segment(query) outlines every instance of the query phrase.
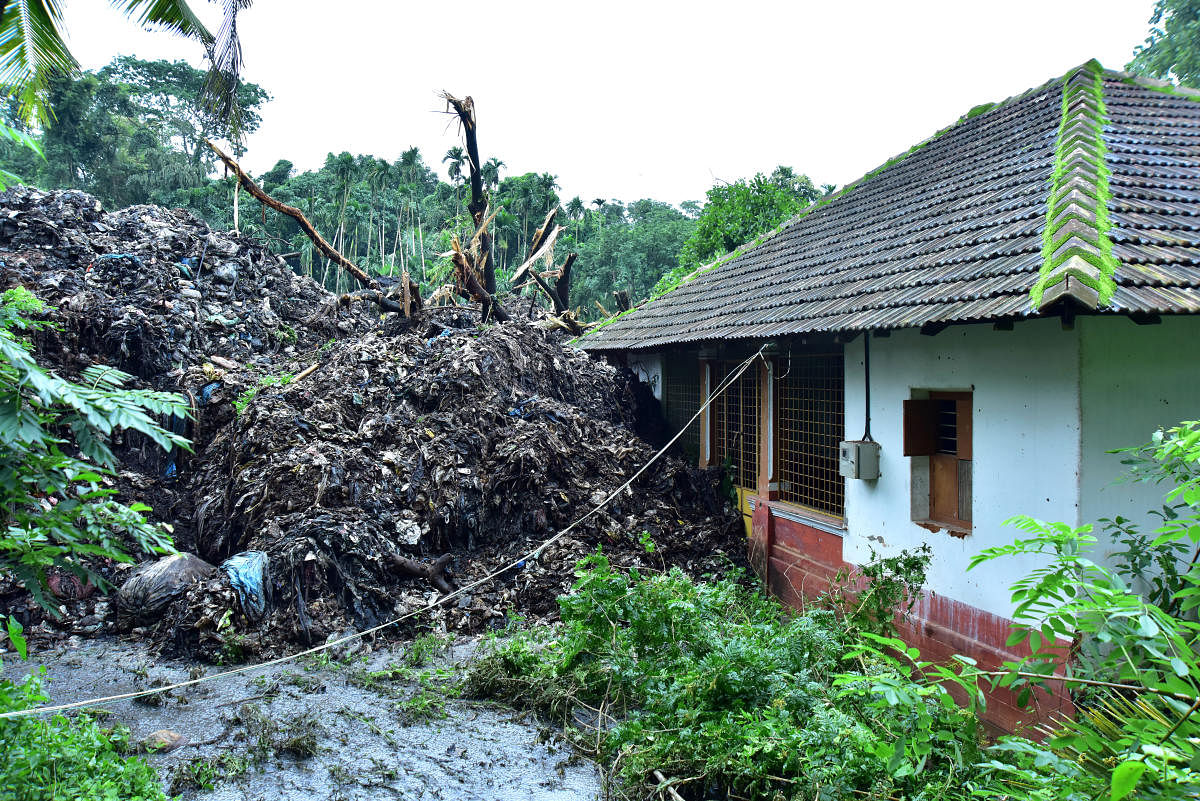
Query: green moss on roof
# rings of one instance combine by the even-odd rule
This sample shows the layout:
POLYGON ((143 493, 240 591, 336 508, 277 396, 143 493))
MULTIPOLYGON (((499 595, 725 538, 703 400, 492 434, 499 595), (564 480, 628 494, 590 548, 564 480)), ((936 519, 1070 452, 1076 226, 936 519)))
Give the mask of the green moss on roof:
POLYGON ((1095 308, 1109 305, 1116 288, 1114 276, 1117 265, 1108 233, 1112 226, 1107 210, 1111 195, 1103 129, 1107 119, 1103 88, 1104 69, 1094 59, 1063 77, 1062 109, 1056 142, 1055 164, 1051 178, 1046 223, 1043 231, 1042 264, 1030 296, 1035 311, 1065 293, 1095 308), (1085 289, 1071 286, 1070 280, 1096 291, 1097 298, 1094 302, 1085 289), (1046 292, 1056 287, 1057 291, 1047 298, 1046 292))

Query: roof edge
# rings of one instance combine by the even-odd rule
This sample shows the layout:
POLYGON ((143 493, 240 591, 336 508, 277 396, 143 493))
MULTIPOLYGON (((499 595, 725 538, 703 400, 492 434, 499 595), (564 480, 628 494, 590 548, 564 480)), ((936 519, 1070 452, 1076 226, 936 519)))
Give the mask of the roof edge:
MULTIPOLYGON (((649 297, 632 307, 637 309, 666 295, 702 275, 720 267, 748 251, 765 243, 804 218, 839 199, 889 168, 901 162, 945 134, 971 119, 1004 108, 1013 103, 1031 95, 1045 90, 1063 78, 1057 77, 1000 101, 980 104, 973 107, 953 122, 935 132, 903 152, 896 155, 834 192, 821 198, 770 230, 739 246, 708 263, 700 266, 683 277, 670 289, 656 296, 649 297)), ((1200 101, 1200 90, 1196 97, 1200 101)))

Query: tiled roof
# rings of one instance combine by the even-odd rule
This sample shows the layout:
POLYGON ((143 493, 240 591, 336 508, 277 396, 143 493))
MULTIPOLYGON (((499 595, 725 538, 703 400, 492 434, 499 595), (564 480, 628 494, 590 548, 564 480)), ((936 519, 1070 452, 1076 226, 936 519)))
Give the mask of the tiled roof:
POLYGON ((1039 313, 1056 303, 1071 302, 1086 310, 1151 313, 1200 311, 1200 103, 1167 86, 1103 70, 1093 61, 1052 82, 958 123, 845 189, 830 202, 804 214, 761 243, 743 248, 731 259, 584 337, 586 349, 622 349, 731 338, 760 338, 819 331, 845 331, 1015 317, 1039 313))

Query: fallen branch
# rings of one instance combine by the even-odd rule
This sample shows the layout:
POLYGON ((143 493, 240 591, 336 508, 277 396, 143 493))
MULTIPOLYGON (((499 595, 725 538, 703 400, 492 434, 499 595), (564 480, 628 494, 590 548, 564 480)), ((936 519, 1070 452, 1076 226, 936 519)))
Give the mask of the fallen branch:
POLYGON ((551 300, 556 313, 562 314, 568 308, 556 291, 549 286, 538 274, 533 267, 542 260, 553 261, 553 250, 558 234, 563 230, 561 226, 557 226, 547 235, 538 237, 535 241, 538 247, 533 253, 513 274, 512 283, 516 285, 527 279, 533 281, 547 296, 551 300))
POLYGON ((318 363, 314 363, 296 375, 292 382, 295 383, 309 376, 319 368, 320 364, 318 363))
POLYGON ((322 237, 299 209, 285 204, 266 194, 242 169, 234 159, 224 153, 210 140, 204 139, 205 143, 237 177, 239 184, 264 205, 293 218, 322 254, 354 276, 361 284, 372 289, 379 289, 379 284, 340 253, 322 237))
POLYGON ((337 297, 337 305, 347 306, 355 302, 371 302, 380 306, 384 311, 397 312, 403 312, 403 306, 389 298, 381 290, 371 289, 364 289, 353 292, 343 294, 337 297))
POLYGON ((536 323, 537 326, 547 330, 558 328, 563 330, 574 336, 579 336, 586 330, 578 321, 569 310, 557 315, 548 315, 544 318, 536 323))
POLYGON ((415 577, 427 579, 437 590, 446 593, 453 592, 453 588, 443 575, 453 558, 452 554, 446 553, 433 562, 428 564, 397 555, 391 557, 394 565, 400 572, 415 577))
POLYGON ((559 229, 552 226, 557 213, 557 208, 553 208, 547 215, 541 227, 537 229, 527 252, 532 255, 514 272, 511 282, 514 286, 521 283, 525 279, 524 272, 532 269, 533 266, 547 255, 543 251, 548 243, 552 245, 551 232, 556 237, 559 229))
POLYGON ((666 791, 674 801, 685 801, 668 781, 668 779, 657 769, 653 771, 654 778, 659 782, 658 789, 666 791))
POLYGON ((422 309, 422 303, 417 285, 405 273, 401 285, 401 298, 399 302, 393 297, 377 289, 364 289, 338 296, 338 303, 344 306, 354 302, 361 302, 365 301, 377 304, 385 311, 403 313, 405 317, 410 317, 412 311, 422 309))

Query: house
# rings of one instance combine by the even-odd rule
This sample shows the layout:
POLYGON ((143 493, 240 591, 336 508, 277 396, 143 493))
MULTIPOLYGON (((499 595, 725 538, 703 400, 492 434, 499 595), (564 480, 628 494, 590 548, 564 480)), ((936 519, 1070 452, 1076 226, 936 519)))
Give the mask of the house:
MULTIPOLYGON (((1006 646, 1013 606, 1008 586, 1034 565, 1013 558, 967 572, 970 557, 1017 535, 1004 521, 1017 513, 1075 525, 1162 506, 1162 487, 1116 482, 1122 470, 1113 448, 1141 444, 1154 430, 1200 414, 1200 94, 1102 68, 1092 61, 1036 89, 970 113, 756 243, 587 336, 581 347, 629 363, 654 385, 669 422, 681 428, 731 368, 762 349, 761 357, 687 429, 682 447, 702 465, 729 463, 748 529, 769 552, 769 585, 788 602, 821 592, 838 569, 929 543, 934 553, 925 595, 904 635, 930 659, 965 653, 990 666, 1016 654, 1006 646), (858 450, 860 478, 846 478, 840 466, 840 442, 874 440, 858 450)), ((990 720, 1010 731, 1028 717, 1002 692, 990 703, 990 720)))

